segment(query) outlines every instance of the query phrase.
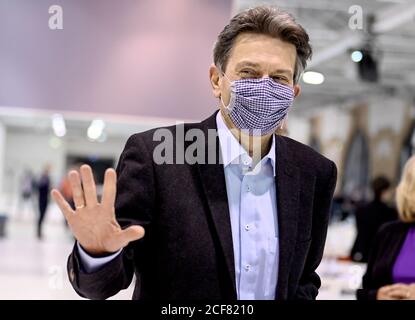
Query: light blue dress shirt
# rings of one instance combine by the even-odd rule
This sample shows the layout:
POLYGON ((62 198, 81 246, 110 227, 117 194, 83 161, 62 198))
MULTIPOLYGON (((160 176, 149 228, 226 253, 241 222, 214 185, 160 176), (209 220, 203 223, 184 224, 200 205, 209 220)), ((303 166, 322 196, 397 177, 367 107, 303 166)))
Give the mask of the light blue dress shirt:
MULTIPOLYGON (((273 136, 270 150, 254 168, 252 164, 252 159, 232 134, 225 124, 220 112, 218 112, 216 119, 227 190, 228 202, 231 224, 234 254, 237 298, 241 300, 271 300, 275 298, 278 275, 279 253, 277 205, 275 179, 275 136, 273 136)), ((94 258, 87 254, 78 243, 78 248, 83 268, 89 273, 97 270, 120 254, 121 250, 105 258, 94 258)))
POLYGON ((278 275, 279 252, 277 206, 275 179, 275 136, 272 137, 272 143, 269 151, 255 167, 252 163, 252 159, 232 134, 225 123, 219 111, 216 119, 224 169, 231 223, 234 254, 237 298, 241 300, 269 300, 275 298, 278 275))

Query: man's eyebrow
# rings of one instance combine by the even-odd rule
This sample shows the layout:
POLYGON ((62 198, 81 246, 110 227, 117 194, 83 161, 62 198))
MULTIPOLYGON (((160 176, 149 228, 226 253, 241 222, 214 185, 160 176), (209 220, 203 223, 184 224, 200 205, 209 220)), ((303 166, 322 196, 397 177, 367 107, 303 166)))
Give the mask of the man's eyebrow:
POLYGON ((285 74, 283 73, 291 75, 294 73, 289 69, 277 69, 273 71, 272 74, 285 74))
MULTIPOLYGON (((261 68, 260 64, 254 62, 248 61, 242 61, 238 63, 237 63, 235 67, 236 70, 240 69, 244 67, 248 67, 261 68)), ((291 76, 293 74, 292 70, 288 69, 276 69, 270 74, 287 74, 291 76)))
POLYGON ((257 68, 261 66, 257 63, 252 62, 248 61, 242 61, 236 64, 235 69, 239 69, 240 68, 249 66, 251 67, 255 67, 257 68))

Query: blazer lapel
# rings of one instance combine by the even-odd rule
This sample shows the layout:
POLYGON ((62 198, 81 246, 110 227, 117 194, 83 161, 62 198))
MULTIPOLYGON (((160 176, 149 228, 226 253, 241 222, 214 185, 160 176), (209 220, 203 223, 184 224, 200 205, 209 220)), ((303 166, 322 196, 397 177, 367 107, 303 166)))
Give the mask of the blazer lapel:
POLYGON ((300 186, 300 173, 298 169, 292 162, 292 155, 290 158, 289 150, 283 138, 277 135, 276 138, 276 173, 277 207, 279 234, 279 270, 276 299, 286 299, 287 295, 289 270, 292 262, 292 255, 295 245, 297 233, 298 213, 299 196, 300 186))
POLYGON ((216 122, 216 113, 202 123, 202 129, 205 134, 206 141, 205 164, 198 164, 199 172, 204 193, 206 196, 210 214, 224 257, 228 274, 232 282, 232 286, 234 298, 236 298, 235 270, 232 234, 227 195, 226 184, 223 165, 220 159, 220 151, 219 138, 216 131, 214 139, 208 139, 208 129, 217 129, 216 122), (215 160, 213 164, 208 161, 209 153, 212 157, 212 152, 215 152, 215 160))

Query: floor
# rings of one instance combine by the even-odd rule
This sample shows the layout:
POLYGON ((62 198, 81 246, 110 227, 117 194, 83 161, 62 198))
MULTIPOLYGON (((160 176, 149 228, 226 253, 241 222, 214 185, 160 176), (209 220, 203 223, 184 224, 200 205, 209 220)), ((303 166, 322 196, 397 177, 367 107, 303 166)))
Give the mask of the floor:
MULTIPOLYGON (((48 210, 44 231, 45 237, 41 242, 35 238, 34 216, 30 210, 25 210, 20 216, 13 214, 8 220, 6 231, 6 237, 0 239, 0 280, 1 286, 0 299, 82 299, 73 290, 67 278, 66 269, 66 261, 73 245, 73 238, 65 226, 58 209, 52 205, 48 210)), ((354 292, 360 285, 361 278, 365 270, 365 265, 337 261, 337 257, 347 254, 354 237, 353 221, 348 221, 332 225, 329 229, 324 258, 317 271, 323 280, 318 299, 355 299, 354 292)), ((132 294, 132 285, 126 289, 110 299, 130 299, 132 294)))

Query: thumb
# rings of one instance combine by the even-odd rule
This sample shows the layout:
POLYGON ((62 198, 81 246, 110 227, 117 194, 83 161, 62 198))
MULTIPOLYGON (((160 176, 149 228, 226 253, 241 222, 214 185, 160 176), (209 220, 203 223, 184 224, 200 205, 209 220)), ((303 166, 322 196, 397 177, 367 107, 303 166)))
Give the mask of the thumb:
POLYGON ((122 235, 123 233, 123 237, 128 243, 134 241, 138 240, 144 237, 145 231, 143 227, 138 225, 133 225, 123 230, 122 235))

